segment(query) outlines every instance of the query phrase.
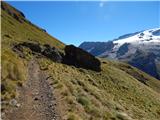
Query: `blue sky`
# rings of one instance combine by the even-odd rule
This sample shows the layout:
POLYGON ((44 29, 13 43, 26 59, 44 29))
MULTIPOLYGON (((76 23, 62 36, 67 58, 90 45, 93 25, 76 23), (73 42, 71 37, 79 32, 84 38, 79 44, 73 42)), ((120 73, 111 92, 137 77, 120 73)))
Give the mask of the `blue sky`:
POLYGON ((9 3, 24 13, 27 19, 28 19, 33 23, 47 30, 48 33, 57 38, 63 42, 67 44, 73 44, 77 46, 81 43, 85 41, 106 41, 111 40, 124 34, 130 33, 147 29, 158 27, 160 27, 160 2, 147 2, 143 1, 139 2, 140 1, 126 2, 115 2, 107 1, 83 2, 73 1, 69 2, 61 1, 57 2, 49 1, 47 2, 43 1, 35 2, 31 1, 25 2, 26 1, 16 2, 11 1, 7 3, 9 3))

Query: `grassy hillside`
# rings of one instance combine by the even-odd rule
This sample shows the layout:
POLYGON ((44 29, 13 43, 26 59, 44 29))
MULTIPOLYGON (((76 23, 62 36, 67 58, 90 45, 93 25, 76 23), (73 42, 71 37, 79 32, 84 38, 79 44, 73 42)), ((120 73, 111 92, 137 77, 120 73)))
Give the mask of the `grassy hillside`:
MULTIPOLYGON (((133 76, 126 72, 128 69, 126 68, 127 64, 111 62, 112 61, 103 61, 102 66, 102 72, 98 73, 90 70, 86 70, 81 68, 76 68, 73 66, 69 66, 52 62, 44 59, 38 59, 42 70, 46 70, 51 76, 53 80, 50 84, 54 86, 57 98, 59 102, 58 106, 64 119, 73 120, 101 120, 99 119, 106 120, 110 119, 115 120, 127 120, 131 119, 146 120, 157 120, 160 116, 159 112, 160 110, 160 97, 158 93, 149 87, 145 85, 140 82, 133 76), (116 67, 120 65, 122 67, 116 67), (127 69, 125 71, 121 69, 127 69)), ((144 78, 148 76, 144 72, 143 74, 144 78)), ((133 70, 132 72, 138 71, 137 69, 133 70)))
MULTIPOLYGON (((54 87, 54 94, 56 97, 59 114, 61 115, 64 120, 133 120, 158 120, 160 117, 160 81, 153 78, 139 70, 126 64, 118 62, 110 61, 105 60, 101 59, 102 72, 97 72, 63 64, 54 62, 42 57, 43 58, 36 58, 39 64, 42 71, 46 71, 52 79, 50 85, 54 87)), ((13 98, 17 97, 16 87, 21 86, 27 78, 27 64, 31 57, 34 57, 29 52, 29 50, 24 51, 28 57, 27 59, 23 59, 18 56, 12 49, 13 45, 18 43, 25 42, 37 42, 41 44, 49 44, 61 50, 66 46, 63 43, 47 34, 45 31, 39 28, 32 24, 21 15, 18 11, 7 5, 7 9, 14 13, 15 11, 19 18, 20 16, 20 22, 16 19, 5 10, 2 10, 1 19, 2 17, 2 50, 2 64, 2 101, 8 101, 13 98)), ((2 109, 7 106, 7 104, 2 106, 2 109)))
POLYGON ((16 93, 12 91, 14 91, 16 86, 22 83, 22 81, 26 80, 26 73, 27 61, 18 57, 13 51, 12 48, 14 44, 16 44, 27 41, 33 42, 37 42, 41 44, 49 44, 56 47, 57 48, 62 49, 64 48, 64 44, 55 38, 46 33, 45 31, 38 27, 34 25, 23 17, 16 9, 3 2, 2 1, 2 5, 6 10, 1 9, 1 35, 2 40, 1 41, 1 51, 2 57, 1 55, 2 65, 2 84, 4 91, 2 89, 2 99, 9 99, 15 96, 16 93), (12 14, 16 14, 21 21, 17 20, 12 14))
POLYGON ((117 68, 124 71, 125 72, 133 77, 137 80, 141 82, 147 86, 151 87, 151 88, 159 93, 160 93, 160 89, 159 85, 160 87, 160 82, 156 79, 153 77, 152 77, 144 72, 143 72, 140 70, 132 66, 131 65, 116 61, 112 61, 112 64, 117 68))

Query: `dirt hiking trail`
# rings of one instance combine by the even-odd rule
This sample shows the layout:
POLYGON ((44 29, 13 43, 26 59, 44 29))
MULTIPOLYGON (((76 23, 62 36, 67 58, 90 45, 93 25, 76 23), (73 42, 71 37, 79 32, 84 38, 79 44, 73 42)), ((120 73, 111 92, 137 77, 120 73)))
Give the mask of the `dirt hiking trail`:
POLYGON ((52 92, 53 91, 49 85, 48 81, 48 77, 46 73, 40 69, 38 62, 34 60, 31 60, 28 65, 28 79, 24 85, 18 90, 19 94, 19 98, 17 100, 18 105, 19 103, 19 107, 16 107, 12 110, 6 114, 6 118, 3 120, 60 120, 60 117, 58 116, 55 107, 56 109, 56 102, 52 92))

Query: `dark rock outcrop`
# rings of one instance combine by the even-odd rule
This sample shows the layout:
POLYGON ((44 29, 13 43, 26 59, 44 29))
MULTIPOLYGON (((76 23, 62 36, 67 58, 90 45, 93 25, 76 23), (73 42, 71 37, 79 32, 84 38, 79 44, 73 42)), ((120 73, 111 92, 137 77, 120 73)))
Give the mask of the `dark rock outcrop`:
POLYGON ((87 69, 90 69, 96 71, 101 71, 101 67, 100 66, 101 64, 99 60, 95 57, 89 53, 85 51, 80 48, 78 48, 72 45, 69 45, 65 47, 65 55, 57 49, 55 47, 51 47, 51 46, 47 44, 43 45, 38 44, 40 43, 26 42, 22 42, 24 43, 21 43, 14 45, 13 50, 14 51, 18 54, 19 54, 20 57, 25 58, 25 48, 30 49, 30 53, 29 54, 41 56, 44 56, 49 59, 55 62, 57 62, 69 65, 74 65, 75 67, 79 67, 87 69))
POLYGON ((93 70, 96 71, 101 71, 101 69, 100 65, 101 65, 99 60, 89 53, 85 51, 80 48, 78 48, 72 45, 67 45, 65 48, 65 56, 63 58, 63 63, 70 65, 73 65, 77 67, 80 67, 93 70))
POLYGON ((36 43, 31 43, 25 42, 21 44, 18 45, 30 48, 32 51, 36 52, 41 53, 41 48, 40 44, 36 43))
POLYGON ((59 50, 54 47, 50 47, 52 46, 45 44, 43 49, 42 50, 42 54, 48 58, 49 58, 54 61, 58 62, 62 62, 62 58, 61 53, 58 51, 59 50))
POLYGON ((129 48, 130 43, 129 45, 129 43, 125 43, 118 49, 117 53, 117 57, 120 57, 124 55, 128 52, 129 48))
POLYGON ((23 49, 25 48, 29 48, 32 52, 32 54, 36 54, 36 53, 40 55, 42 55, 52 60, 53 61, 58 62, 62 62, 62 57, 60 51, 54 47, 51 47, 51 46, 47 44, 43 45, 37 44, 39 43, 33 43, 26 42, 18 44, 13 47, 13 50, 18 53, 21 57, 25 57, 23 54, 23 49))

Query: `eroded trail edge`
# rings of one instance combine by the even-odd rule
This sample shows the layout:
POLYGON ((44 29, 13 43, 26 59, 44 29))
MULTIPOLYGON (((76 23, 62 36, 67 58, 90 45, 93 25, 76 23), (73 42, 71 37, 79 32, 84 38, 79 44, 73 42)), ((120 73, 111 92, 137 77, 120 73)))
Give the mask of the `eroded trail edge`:
POLYGON ((49 77, 48 76, 44 71, 40 70, 40 68, 38 62, 34 60, 31 60, 28 65, 28 79, 22 88, 19 89, 19 97, 17 100, 17 102, 21 105, 18 107, 13 109, 13 110, 6 114, 6 120, 58 120, 60 119, 56 111, 56 103, 55 99, 53 95, 53 90, 50 86, 48 80, 49 77))

